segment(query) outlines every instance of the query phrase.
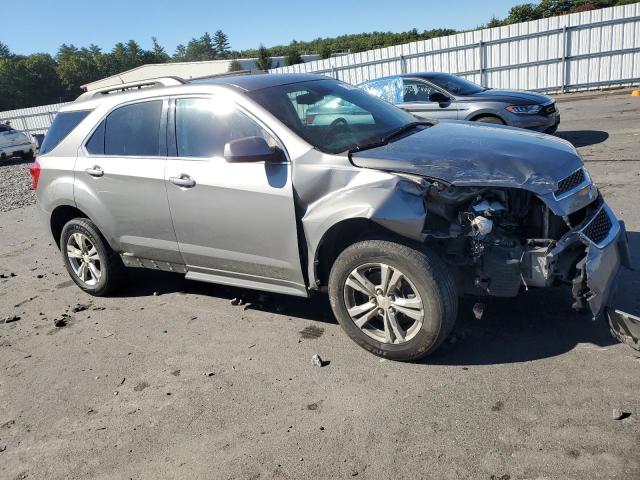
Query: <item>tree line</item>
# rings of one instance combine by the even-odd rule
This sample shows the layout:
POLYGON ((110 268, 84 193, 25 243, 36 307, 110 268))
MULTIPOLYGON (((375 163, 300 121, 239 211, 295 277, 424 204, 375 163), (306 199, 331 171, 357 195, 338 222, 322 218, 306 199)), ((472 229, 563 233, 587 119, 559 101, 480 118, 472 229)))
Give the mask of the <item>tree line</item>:
MULTIPOLYGON (((235 71, 242 68, 238 58, 257 58, 256 68, 264 70, 282 65, 274 63, 272 56, 284 56, 285 66, 303 62, 302 54, 317 54, 323 59, 339 53, 352 53, 459 33, 453 29, 443 28, 419 31, 415 28, 405 32, 375 32, 337 36, 332 38, 317 38, 310 41, 293 41, 288 45, 278 45, 267 48, 261 45, 256 49, 232 50, 228 37, 221 29, 212 35, 208 33, 177 46, 173 54, 169 54, 153 37, 151 49, 145 50, 134 40, 117 44, 108 52, 95 45, 79 48, 73 45, 62 44, 54 57, 43 52, 24 56, 12 53, 8 46, 0 41, 0 111, 74 100, 80 94, 82 85, 149 63, 183 62, 222 59, 232 59, 228 70, 235 71)), ((479 27, 494 27, 559 15, 618 5, 634 3, 638 0, 542 0, 537 3, 527 3, 514 6, 504 18, 493 18, 479 27)))

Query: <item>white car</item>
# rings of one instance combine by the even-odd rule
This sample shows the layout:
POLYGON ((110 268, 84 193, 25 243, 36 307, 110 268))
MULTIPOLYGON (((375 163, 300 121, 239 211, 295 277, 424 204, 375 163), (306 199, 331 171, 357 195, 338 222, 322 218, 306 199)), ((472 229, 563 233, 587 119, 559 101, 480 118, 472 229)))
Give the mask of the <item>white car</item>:
POLYGON ((35 142, 29 134, 15 130, 10 125, 0 124, 0 160, 17 156, 20 156, 25 159, 31 159, 34 157, 37 147, 35 142))

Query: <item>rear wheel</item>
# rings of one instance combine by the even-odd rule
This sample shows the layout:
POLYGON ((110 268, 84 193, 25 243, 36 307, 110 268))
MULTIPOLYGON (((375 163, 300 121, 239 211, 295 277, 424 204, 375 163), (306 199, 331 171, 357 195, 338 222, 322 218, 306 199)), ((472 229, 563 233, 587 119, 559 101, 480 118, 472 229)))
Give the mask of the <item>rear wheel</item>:
POLYGON ((23 153, 22 152, 21 157, 25 160, 33 160, 34 158, 34 151, 32 150, 27 151, 29 152, 23 153))
POLYGON ((61 234, 60 246, 63 259, 68 272, 72 279, 81 289, 94 296, 106 296, 118 286, 124 273, 124 266, 120 258, 109 246, 103 238, 94 223, 85 218, 76 218, 68 222, 64 227, 61 234))
POLYGON ((495 116, 487 115, 486 115, 475 119, 475 121, 483 123, 497 124, 501 125, 505 125, 505 122, 503 121, 499 118, 495 116))
POLYGON ((376 355, 402 361, 412 361, 427 355, 437 349, 452 330, 457 314, 457 291, 451 274, 438 257, 428 250, 421 251, 399 243, 380 240, 358 242, 344 250, 336 260, 330 273, 329 284, 329 295, 333 312, 344 330, 356 343, 376 355))

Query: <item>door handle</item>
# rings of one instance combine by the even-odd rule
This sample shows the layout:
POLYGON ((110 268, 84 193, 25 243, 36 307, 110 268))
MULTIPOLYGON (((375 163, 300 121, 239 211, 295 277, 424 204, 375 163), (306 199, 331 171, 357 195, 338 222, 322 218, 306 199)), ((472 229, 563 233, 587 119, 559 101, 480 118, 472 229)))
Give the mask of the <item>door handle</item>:
POLYGON ((176 177, 170 177, 169 180, 172 183, 178 186, 185 188, 191 188, 195 186, 196 184, 195 180, 193 180, 190 176, 185 174, 181 174, 180 176, 176 177))
POLYGON ((87 170, 84 171, 91 176, 96 177, 100 177, 104 175, 104 172, 100 166, 96 165, 94 167, 85 169, 87 170))

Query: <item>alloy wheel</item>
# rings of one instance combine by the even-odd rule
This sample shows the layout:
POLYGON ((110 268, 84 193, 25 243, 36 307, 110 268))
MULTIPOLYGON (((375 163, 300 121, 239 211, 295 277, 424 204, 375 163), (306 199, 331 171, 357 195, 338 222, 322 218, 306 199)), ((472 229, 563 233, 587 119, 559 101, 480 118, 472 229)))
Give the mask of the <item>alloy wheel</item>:
POLYGON ((403 272, 396 268, 384 263, 369 263, 355 268, 348 276, 344 286, 344 297, 347 311, 355 325, 364 333, 377 341, 387 344, 401 344, 410 341, 420 330, 424 321, 424 309, 422 300, 415 286, 403 272))

